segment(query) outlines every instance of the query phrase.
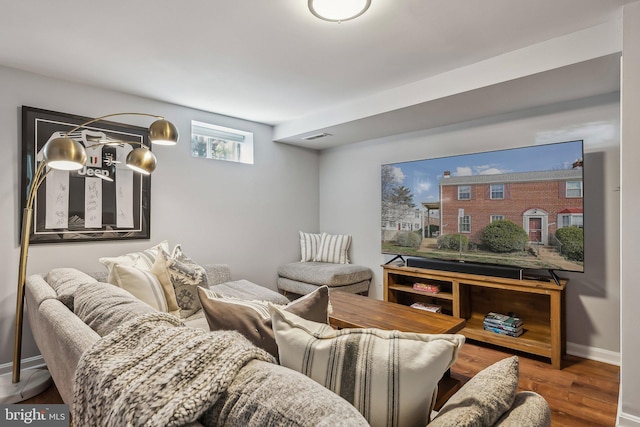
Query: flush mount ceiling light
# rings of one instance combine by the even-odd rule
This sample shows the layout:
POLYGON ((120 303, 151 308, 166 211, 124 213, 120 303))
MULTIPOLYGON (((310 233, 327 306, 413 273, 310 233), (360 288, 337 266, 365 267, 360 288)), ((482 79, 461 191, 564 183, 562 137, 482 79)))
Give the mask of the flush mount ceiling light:
POLYGON ((354 19, 363 14, 369 7, 371 3, 371 0, 308 0, 308 6, 311 13, 320 19, 332 22, 340 22, 354 19))

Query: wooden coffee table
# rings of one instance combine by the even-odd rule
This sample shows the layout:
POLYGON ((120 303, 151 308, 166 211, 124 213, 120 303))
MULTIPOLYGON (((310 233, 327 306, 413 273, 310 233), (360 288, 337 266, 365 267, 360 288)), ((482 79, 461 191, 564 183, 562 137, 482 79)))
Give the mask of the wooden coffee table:
MULTIPOLYGON (((406 332, 437 334, 448 334, 455 333, 463 329, 466 323, 464 319, 457 318, 439 313, 430 312, 395 303, 377 300, 362 296, 341 291, 331 291, 330 300, 333 312, 329 315, 330 325, 335 328, 373 328, 406 332)), ((436 400, 435 409, 438 410, 461 386, 460 382, 450 376, 450 371, 447 371, 438 384, 438 395, 436 400)))
POLYGON ((333 310, 329 317, 331 326, 335 328, 375 328, 389 330, 397 330, 403 332, 409 332, 435 334, 445 334, 456 333, 465 327, 465 320, 442 314, 421 310, 395 303, 377 300, 359 295, 340 291, 331 291, 330 298, 333 310))

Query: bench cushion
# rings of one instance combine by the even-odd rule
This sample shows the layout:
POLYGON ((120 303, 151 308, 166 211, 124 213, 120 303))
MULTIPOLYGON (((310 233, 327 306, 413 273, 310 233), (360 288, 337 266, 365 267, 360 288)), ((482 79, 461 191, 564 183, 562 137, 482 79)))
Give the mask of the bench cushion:
MULTIPOLYGON (((282 291, 284 291, 299 295, 305 295, 318 289, 319 285, 310 284, 285 278, 279 277, 277 282, 278 288, 282 291)), ((340 291, 352 293, 367 293, 369 289, 370 281, 359 282, 354 284, 342 286, 331 286, 330 291, 338 290, 340 291)))
POLYGON ((341 264, 318 262, 294 262, 282 266, 278 268, 278 273, 280 277, 286 278, 295 281, 312 284, 320 286, 325 285, 331 287, 351 285, 356 283, 371 280, 372 276, 372 271, 366 267, 350 264, 341 264))

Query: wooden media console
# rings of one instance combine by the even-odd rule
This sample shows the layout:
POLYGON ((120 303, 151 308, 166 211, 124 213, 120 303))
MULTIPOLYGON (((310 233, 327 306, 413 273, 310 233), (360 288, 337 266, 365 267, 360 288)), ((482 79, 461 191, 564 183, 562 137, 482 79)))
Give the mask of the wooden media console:
POLYGON ((559 279, 559 285, 552 279, 527 279, 521 280, 401 266, 384 265, 384 300, 406 305, 419 302, 441 305, 443 313, 466 320, 466 326, 460 333, 469 339, 548 358, 554 368, 561 369, 562 355, 566 353, 565 297, 564 291, 568 280, 559 279), (484 316, 491 311, 506 314, 512 312, 523 320, 524 333, 517 338, 483 330, 484 316), (426 285, 436 285, 439 289, 438 294, 413 289, 415 283, 426 285))

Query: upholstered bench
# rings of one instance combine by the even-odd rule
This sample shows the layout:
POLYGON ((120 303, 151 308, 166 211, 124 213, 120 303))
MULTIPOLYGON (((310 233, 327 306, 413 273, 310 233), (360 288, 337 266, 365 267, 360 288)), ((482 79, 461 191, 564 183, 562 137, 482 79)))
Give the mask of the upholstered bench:
POLYGON ((209 288, 220 296, 228 298, 235 298, 245 300, 254 300, 271 302, 277 304, 286 304, 290 301, 285 297, 277 292, 244 279, 243 280, 231 281, 211 286, 209 288))
POLYGON ((294 294, 305 295, 324 285, 328 286, 330 290, 339 290, 352 293, 367 294, 372 277, 372 271, 366 267, 350 264, 346 264, 319 262, 294 262, 279 267, 278 272, 279 277, 277 283, 278 289, 285 293, 289 292, 294 294))

